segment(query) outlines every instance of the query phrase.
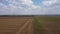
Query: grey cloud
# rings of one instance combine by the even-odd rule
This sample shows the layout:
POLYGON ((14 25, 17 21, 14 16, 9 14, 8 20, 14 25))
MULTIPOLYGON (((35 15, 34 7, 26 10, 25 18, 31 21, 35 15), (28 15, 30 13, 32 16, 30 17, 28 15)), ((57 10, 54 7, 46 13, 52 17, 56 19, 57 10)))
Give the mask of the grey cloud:
POLYGON ((48 8, 48 12, 46 13, 51 14, 60 14, 60 1, 58 1, 58 2, 52 5, 48 8))

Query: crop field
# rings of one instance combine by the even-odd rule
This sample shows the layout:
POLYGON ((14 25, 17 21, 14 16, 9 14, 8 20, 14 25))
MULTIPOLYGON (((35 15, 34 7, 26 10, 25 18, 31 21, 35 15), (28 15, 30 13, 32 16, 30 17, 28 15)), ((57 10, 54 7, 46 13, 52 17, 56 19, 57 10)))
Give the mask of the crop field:
POLYGON ((33 21, 32 17, 0 17, 0 34, 33 34, 33 21))
POLYGON ((13 17, 11 16, 6 17, 7 16, 3 17, 0 17, 0 34, 60 34, 60 16, 37 16, 32 17, 30 16, 31 17, 24 16, 26 17, 20 16, 22 17, 18 16, 20 17, 16 16, 13 17))
POLYGON ((38 17, 37 17, 39 21, 39 22, 41 25, 41 27, 39 31, 41 31, 42 34, 60 34, 60 16, 40 16, 38 17), (42 28, 42 29, 41 30, 41 28, 42 28))

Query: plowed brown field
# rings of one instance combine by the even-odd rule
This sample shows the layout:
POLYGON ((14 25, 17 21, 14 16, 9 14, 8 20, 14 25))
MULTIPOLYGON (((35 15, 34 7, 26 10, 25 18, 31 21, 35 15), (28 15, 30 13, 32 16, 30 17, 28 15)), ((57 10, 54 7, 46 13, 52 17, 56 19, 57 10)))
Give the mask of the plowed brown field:
POLYGON ((33 34, 33 18, 31 17, 0 17, 0 34, 33 34))

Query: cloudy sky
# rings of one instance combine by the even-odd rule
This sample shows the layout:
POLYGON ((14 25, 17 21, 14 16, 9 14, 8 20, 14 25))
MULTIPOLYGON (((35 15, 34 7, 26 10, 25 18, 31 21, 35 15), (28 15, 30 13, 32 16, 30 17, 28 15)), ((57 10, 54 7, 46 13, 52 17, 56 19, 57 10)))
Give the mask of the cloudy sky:
POLYGON ((55 14, 60 14, 60 0, 0 0, 0 15, 55 15, 53 14, 57 15, 55 14))

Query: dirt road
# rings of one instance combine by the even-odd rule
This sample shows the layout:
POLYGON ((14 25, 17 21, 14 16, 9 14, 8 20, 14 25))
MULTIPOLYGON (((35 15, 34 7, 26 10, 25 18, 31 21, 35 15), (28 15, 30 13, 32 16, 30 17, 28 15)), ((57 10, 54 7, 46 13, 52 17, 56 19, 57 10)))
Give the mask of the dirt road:
POLYGON ((20 28, 17 32, 17 34, 33 34, 33 19, 30 19, 21 27, 20 28))

